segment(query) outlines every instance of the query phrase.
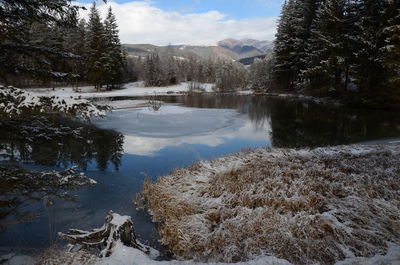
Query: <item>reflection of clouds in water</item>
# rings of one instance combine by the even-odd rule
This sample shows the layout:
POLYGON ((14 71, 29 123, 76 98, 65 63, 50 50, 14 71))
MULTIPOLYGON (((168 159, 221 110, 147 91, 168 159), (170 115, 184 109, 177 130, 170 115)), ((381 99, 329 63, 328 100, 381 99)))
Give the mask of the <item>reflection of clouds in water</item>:
POLYGON ((146 156, 153 156, 159 151, 168 147, 174 147, 186 144, 194 145, 199 144, 211 147, 216 147, 224 143, 229 139, 243 139, 257 141, 268 141, 268 131, 270 131, 270 126, 267 121, 261 126, 256 126, 249 120, 247 115, 243 115, 234 110, 218 109, 198 109, 175 106, 163 106, 159 112, 154 112, 144 108, 119 111, 114 112, 110 116, 103 120, 96 120, 95 124, 102 128, 112 129, 116 128, 125 135, 124 146, 125 152, 130 154, 146 156))

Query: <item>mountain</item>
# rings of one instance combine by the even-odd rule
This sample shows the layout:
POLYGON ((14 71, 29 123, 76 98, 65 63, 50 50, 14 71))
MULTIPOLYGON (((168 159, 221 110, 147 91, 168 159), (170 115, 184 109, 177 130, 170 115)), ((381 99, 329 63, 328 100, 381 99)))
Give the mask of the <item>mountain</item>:
POLYGON ((269 41, 262 41, 250 39, 240 40, 230 39, 226 39, 219 42, 215 45, 204 46, 186 45, 157 46, 149 44, 124 44, 124 46, 130 56, 144 56, 149 53, 154 51, 160 53, 167 53, 174 54, 175 56, 187 58, 190 57, 196 57, 217 59, 217 58, 221 59, 240 60, 246 58, 259 56, 263 56, 272 51, 273 47, 273 42, 269 41))
POLYGON ((251 39, 238 40, 232 39, 226 39, 219 42, 218 43, 219 46, 224 47, 235 52, 239 54, 252 52, 252 51, 256 52, 265 53, 272 51, 273 46, 273 42, 269 41, 262 41, 251 39))

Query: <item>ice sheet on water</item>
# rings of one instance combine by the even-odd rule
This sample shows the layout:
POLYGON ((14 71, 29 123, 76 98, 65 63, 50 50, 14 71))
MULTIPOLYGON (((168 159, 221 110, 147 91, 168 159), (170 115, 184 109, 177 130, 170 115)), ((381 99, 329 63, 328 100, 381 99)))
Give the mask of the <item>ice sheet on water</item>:
POLYGON ((164 138, 171 138, 197 135, 205 135, 211 132, 217 132, 221 134, 224 132, 237 130, 245 125, 246 121, 244 118, 237 118, 241 115, 236 111, 232 110, 202 109, 189 108, 178 106, 169 105, 161 107, 160 111, 155 111, 148 108, 142 108, 122 110, 115 111, 102 120, 94 119, 93 122, 98 126, 105 129, 110 129, 119 128, 118 131, 129 136, 140 136, 164 138))

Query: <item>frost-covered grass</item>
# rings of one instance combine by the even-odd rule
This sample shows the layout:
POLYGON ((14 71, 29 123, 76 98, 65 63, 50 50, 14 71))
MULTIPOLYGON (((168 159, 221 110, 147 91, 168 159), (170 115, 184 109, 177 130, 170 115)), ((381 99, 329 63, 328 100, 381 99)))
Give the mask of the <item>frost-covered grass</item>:
MULTIPOLYGON (((134 248, 124 246, 122 243, 118 243, 114 248, 113 254, 111 256, 104 258, 99 258, 84 251, 75 252, 75 253, 61 251, 53 249, 50 249, 40 257, 35 260, 30 257, 26 257, 25 261, 21 256, 21 263, 16 262, 14 263, 5 263, 5 265, 72 265, 70 264, 77 265, 230 265, 226 263, 199 263, 191 260, 181 261, 174 260, 170 261, 157 261, 152 259, 147 255, 139 250, 134 248)), ((291 265, 290 263, 284 260, 268 256, 264 256, 248 262, 237 263, 234 265, 291 265)))
POLYGON ((24 90, 9 86, 9 87, 0 86, 0 114, 5 114, 8 116, 19 116, 25 114, 44 113, 53 112, 62 113, 85 119, 95 116, 105 116, 107 108, 106 106, 101 107, 96 105, 85 99, 71 96, 65 97, 41 95, 35 95, 24 90))
MULTIPOLYGON (((55 248, 51 248, 39 257, 33 257, 10 254, 0 257, 0 261, 6 260, 1 264, 8 265, 227 265, 230 263, 203 263, 195 262, 191 260, 181 261, 174 260, 170 261, 158 261, 150 259, 146 254, 134 248, 127 247, 122 244, 117 244, 112 255, 102 259, 85 251, 73 252, 69 252, 61 251, 55 248)), ((369 258, 349 258, 343 261, 336 263, 336 265, 398 265, 400 258, 400 247, 396 246, 391 246, 386 255, 379 255, 369 258)), ((250 261, 235 263, 235 265, 292 265, 288 261, 271 256, 262 256, 250 261)))
MULTIPOLYGON (((251 260, 263 255, 270 255, 287 260, 295 264, 331 264, 346 259, 347 264, 363 264, 373 260, 368 258, 387 254, 389 247, 400 245, 400 146, 341 146, 339 147, 297 150, 287 149, 259 149, 240 153, 213 161, 206 161, 185 169, 179 169, 169 176, 160 177, 156 183, 145 182, 143 196, 155 221, 160 223, 160 231, 162 240, 174 253, 178 259, 193 259, 197 261, 216 261, 233 262, 251 260)), ((399 254, 393 258, 394 262, 400 260, 399 254)))

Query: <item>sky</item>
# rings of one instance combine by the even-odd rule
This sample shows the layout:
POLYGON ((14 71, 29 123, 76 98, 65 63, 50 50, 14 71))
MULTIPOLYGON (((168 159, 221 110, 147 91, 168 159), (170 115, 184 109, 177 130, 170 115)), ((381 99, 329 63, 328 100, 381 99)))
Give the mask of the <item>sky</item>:
MULTIPOLYGON (((244 39, 273 40, 276 30, 277 20, 284 0, 143 0, 139 1, 125 0, 108 0, 106 5, 101 1, 97 1, 97 5, 104 18, 107 9, 111 6, 116 16, 119 27, 121 42, 132 44, 176 45, 180 44, 193 45, 210 45, 227 38, 244 39)), ((88 10, 93 2, 93 0, 79 0, 78 4, 85 6, 88 10)), ((87 18, 88 11, 82 11, 80 16, 87 18)))

